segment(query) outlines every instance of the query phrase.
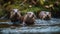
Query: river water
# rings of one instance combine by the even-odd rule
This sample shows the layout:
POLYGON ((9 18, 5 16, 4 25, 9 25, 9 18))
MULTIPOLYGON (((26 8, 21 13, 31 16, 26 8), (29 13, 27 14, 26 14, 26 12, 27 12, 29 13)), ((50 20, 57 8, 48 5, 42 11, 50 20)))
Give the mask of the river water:
MULTIPOLYGON (((36 25, 29 26, 25 26, 12 28, 8 27, 9 28, 0 28, 0 34, 60 34, 60 19, 52 18, 50 19, 52 20, 44 20, 36 19, 35 24, 36 25)), ((13 24, 10 22, 6 22, 6 24, 13 24)), ((0 25, 2 23, 1 21, 0 25)), ((3 23, 4 23, 4 22, 3 21, 3 23)))

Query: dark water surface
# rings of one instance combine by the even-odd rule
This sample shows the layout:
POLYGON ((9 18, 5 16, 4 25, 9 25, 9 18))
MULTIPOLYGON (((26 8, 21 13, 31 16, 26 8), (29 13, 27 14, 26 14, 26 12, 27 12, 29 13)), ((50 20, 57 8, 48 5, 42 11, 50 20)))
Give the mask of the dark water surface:
MULTIPOLYGON (((25 26, 12 28, 9 27, 5 28, 0 28, 0 34, 60 34, 60 19, 52 18, 50 19, 52 20, 46 20, 48 21, 44 20, 36 19, 35 24, 36 25, 30 26, 25 26)), ((0 24, 4 24, 3 23, 7 24, 11 24, 13 23, 9 22, 4 23, 6 22, 1 22, 0 24)))

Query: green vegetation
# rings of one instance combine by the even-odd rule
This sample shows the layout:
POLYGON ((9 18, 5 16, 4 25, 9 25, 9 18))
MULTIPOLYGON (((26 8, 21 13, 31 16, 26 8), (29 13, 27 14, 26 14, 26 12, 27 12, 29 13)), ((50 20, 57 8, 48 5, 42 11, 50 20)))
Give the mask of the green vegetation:
MULTIPOLYGON (((59 1, 60 2, 59 0, 37 0, 35 5, 33 2, 28 2, 31 0, 28 0, 24 3, 23 4, 24 0, 0 0, 0 16, 2 16, 8 13, 5 12, 9 12, 12 8, 17 8, 22 12, 20 13, 24 14, 29 11, 34 11, 32 12, 37 13, 37 11, 42 10, 50 11, 50 7, 46 8, 45 6, 49 6, 52 4, 52 5, 57 1, 59 1), (31 3, 33 4, 30 4, 31 3)), ((60 5, 59 8, 57 8, 56 10, 54 6, 50 6, 52 7, 54 8, 54 11, 60 9, 60 5)))

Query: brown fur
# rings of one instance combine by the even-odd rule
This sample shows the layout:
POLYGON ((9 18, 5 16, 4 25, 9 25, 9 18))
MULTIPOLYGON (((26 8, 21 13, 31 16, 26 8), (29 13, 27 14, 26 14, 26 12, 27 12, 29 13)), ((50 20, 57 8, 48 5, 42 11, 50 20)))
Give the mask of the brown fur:
POLYGON ((21 16, 21 18, 19 19, 22 23, 23 22, 24 16, 21 16))
POLYGON ((12 22, 16 22, 17 19, 18 21, 20 17, 16 14, 14 15, 13 16, 11 19, 12 22))
POLYGON ((24 22, 28 25, 33 25, 34 23, 34 19, 32 18, 27 17, 26 21, 24 22))
POLYGON ((44 14, 46 15, 39 15, 38 17, 41 19, 47 19, 45 20, 50 19, 51 19, 51 13, 49 13, 49 15, 44 14))
MULTIPOLYGON (((33 25, 35 20, 32 18, 26 17, 28 18, 26 18, 24 23, 27 25, 33 25)), ((26 16, 21 16, 20 21, 23 22, 24 21, 24 17, 26 16)))

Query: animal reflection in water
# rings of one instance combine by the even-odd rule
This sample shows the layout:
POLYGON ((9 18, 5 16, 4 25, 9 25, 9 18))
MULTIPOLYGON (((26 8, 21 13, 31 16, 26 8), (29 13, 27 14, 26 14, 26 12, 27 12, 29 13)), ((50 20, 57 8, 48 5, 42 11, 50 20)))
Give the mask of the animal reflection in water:
POLYGON ((35 21, 35 17, 36 17, 34 13, 32 12, 27 12, 27 13, 24 17, 23 21, 23 25, 25 23, 27 25, 33 25, 35 21))
POLYGON ((18 9, 14 9, 11 11, 11 13, 10 13, 11 15, 10 14, 11 22, 13 22, 13 24, 19 24, 20 23, 21 14, 20 14, 20 11, 18 9), (16 23, 17 22, 17 23, 16 23), (19 23, 18 23, 19 22, 19 23))
POLYGON ((40 17, 43 21, 44 19, 47 20, 51 19, 51 12, 41 11, 39 14, 39 19, 40 17))

